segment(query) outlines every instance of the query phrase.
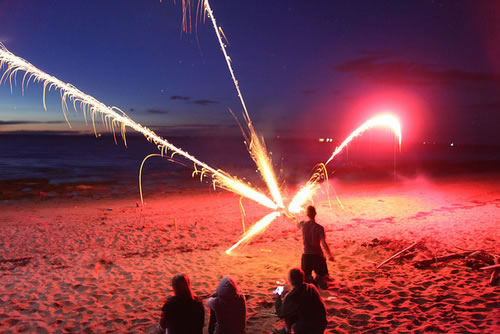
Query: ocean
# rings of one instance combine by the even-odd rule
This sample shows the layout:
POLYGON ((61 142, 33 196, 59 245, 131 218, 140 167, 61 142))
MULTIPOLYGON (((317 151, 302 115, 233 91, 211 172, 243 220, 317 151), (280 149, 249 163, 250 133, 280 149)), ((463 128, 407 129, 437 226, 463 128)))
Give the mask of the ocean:
MULTIPOLYGON (((160 153, 155 146, 143 137, 135 135, 127 136, 127 148, 119 136, 116 145, 112 136, 96 137, 92 135, 38 135, 17 134, 13 135, 0 135, 0 181, 35 179, 43 179, 52 184, 121 183, 137 183, 139 168, 143 159, 150 154, 160 153)), ((477 171, 495 169, 500 163, 500 146, 457 146, 430 144, 408 145, 404 143, 401 151, 396 147, 394 142, 374 142, 366 138, 356 140, 328 166, 330 171, 336 171, 339 176, 353 171, 386 170, 391 173, 413 173, 417 170, 439 169, 437 165, 460 166, 460 170, 467 171, 467 165, 477 171)), ((173 144, 192 154, 202 161, 217 169, 221 169, 250 182, 259 182, 258 174, 241 137, 229 137, 185 138, 180 137, 169 139, 173 144)), ((308 179, 315 165, 327 160, 335 148, 336 142, 322 142, 310 139, 282 139, 272 138, 266 142, 272 157, 274 167, 282 183, 298 183, 308 179)), ((192 179, 193 164, 175 155, 181 164, 171 162, 156 156, 147 160, 143 171, 145 185, 161 183, 176 184, 187 182, 193 187, 201 182, 192 179)))

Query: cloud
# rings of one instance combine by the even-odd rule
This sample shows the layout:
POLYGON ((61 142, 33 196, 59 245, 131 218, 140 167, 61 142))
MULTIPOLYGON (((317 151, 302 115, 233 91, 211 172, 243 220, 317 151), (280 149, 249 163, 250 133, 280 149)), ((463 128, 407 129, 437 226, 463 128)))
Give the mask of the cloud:
POLYGON ((147 126, 149 127, 149 128, 157 130, 168 130, 166 131, 175 130, 188 130, 211 129, 235 129, 240 128, 235 124, 202 124, 195 123, 191 124, 171 125, 160 126, 154 125, 147 126))
POLYGON ((201 100, 197 100, 193 101, 193 103, 204 106, 212 104, 217 104, 218 102, 213 100, 203 99, 199 99, 201 100))
POLYGON ((438 69, 436 65, 422 63, 394 60, 389 56, 381 54, 365 55, 353 60, 348 61, 333 67, 337 71, 347 73, 351 73, 365 80, 394 84, 421 85, 445 85, 463 83, 500 83, 500 74, 468 71, 453 69, 444 70, 438 69))
POLYGON ((15 131, 10 131, 0 132, 0 135, 54 135, 59 135, 63 136, 70 135, 88 135, 93 134, 93 132, 73 131, 68 131, 48 130, 13 130, 15 131))
POLYGON ((181 100, 186 101, 190 100, 190 97, 186 96, 174 95, 169 98, 172 100, 181 100))
POLYGON ((170 112, 167 110, 151 109, 147 109, 146 112, 152 114, 156 114, 160 115, 167 114, 170 112))
POLYGON ((158 133, 170 136, 177 136, 194 135, 198 136, 203 135, 213 135, 218 136, 223 135, 240 135, 240 129, 238 125, 234 124, 207 124, 196 123, 192 124, 166 125, 151 125, 147 127, 158 133))
POLYGON ((20 120, 4 121, 0 120, 0 126, 5 125, 18 125, 37 124, 59 124, 66 123, 63 121, 24 121, 20 120))
MULTIPOLYGON (((199 100, 194 100, 191 102, 189 103, 192 103, 204 106, 212 104, 216 104, 219 103, 218 101, 206 99, 197 99, 199 100)), ((185 96, 175 95, 170 97, 171 100, 176 100, 188 102, 191 101, 191 97, 185 96)))

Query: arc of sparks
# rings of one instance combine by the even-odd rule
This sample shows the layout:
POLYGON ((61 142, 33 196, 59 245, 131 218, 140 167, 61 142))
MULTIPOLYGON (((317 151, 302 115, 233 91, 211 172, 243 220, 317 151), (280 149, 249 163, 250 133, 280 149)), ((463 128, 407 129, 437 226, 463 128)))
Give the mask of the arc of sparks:
POLYGON ((337 155, 355 138, 360 135, 367 130, 374 127, 387 127, 391 129, 398 138, 399 149, 401 149, 401 141, 402 139, 400 123, 398 119, 392 115, 388 114, 381 114, 370 119, 364 123, 349 135, 335 150, 325 164, 326 165, 333 160, 333 158, 337 155))
POLYGON ((115 126, 119 126, 123 140, 126 146, 125 131, 126 126, 144 135, 148 141, 153 142, 163 155, 168 150, 180 155, 189 160, 211 174, 214 180, 220 187, 238 194, 245 197, 253 200, 270 209, 277 209, 278 205, 262 193, 225 172, 219 169, 215 169, 174 145, 156 134, 151 130, 135 122, 131 119, 122 111, 115 107, 108 107, 91 96, 82 92, 70 84, 65 83, 54 77, 42 71, 22 58, 16 56, 7 50, 4 45, 0 43, 0 69, 6 67, 3 74, 0 78, 0 84, 5 81, 9 80, 12 89, 12 80, 15 80, 17 73, 21 71, 25 73, 23 77, 22 86, 23 91, 30 81, 37 82, 41 82, 43 86, 43 101, 44 107, 46 110, 45 94, 47 89, 60 90, 62 107, 65 118, 68 111, 68 101, 72 103, 75 110, 78 110, 77 104, 84 114, 88 111, 92 116, 92 121, 95 133, 96 132, 94 116, 97 113, 101 114, 104 122, 112 131, 115 135, 115 126))
MULTIPOLYGON (((398 139, 399 149, 401 149, 401 142, 402 138, 400 122, 395 116, 388 114, 381 114, 370 119, 364 123, 350 134, 334 151, 328 160, 324 164, 324 166, 328 165, 351 141, 367 130, 376 127, 386 127, 392 130, 398 139)), ((312 175, 310 180, 299 190, 290 203, 288 209, 292 213, 298 213, 303 210, 302 206, 306 202, 314 195, 319 188, 319 182, 321 178, 321 172, 317 172, 312 175)))
MULTIPOLYGON (((68 100, 72 103, 75 110, 81 109, 87 123, 86 112, 91 114, 94 131, 96 134, 95 121, 95 114, 100 113, 104 124, 115 134, 115 126, 119 126, 123 140, 126 146, 125 131, 126 125, 138 132, 142 133, 149 141, 155 143, 163 156, 169 148, 174 154, 178 154, 194 163, 195 173, 199 172, 202 178, 208 172, 218 186, 252 200, 275 211, 269 213, 251 227, 238 242, 226 251, 227 255, 237 247, 248 242, 256 235, 263 232, 281 213, 288 214, 284 208, 283 200, 266 146, 263 138, 258 136, 251 120, 228 54, 221 35, 222 29, 218 28, 214 15, 208 0, 203 0, 203 7, 212 24, 243 109, 243 115, 247 129, 246 137, 248 142, 248 149, 274 200, 270 199, 262 193, 225 172, 221 170, 213 168, 173 145, 153 132, 130 119, 123 111, 115 107, 108 107, 89 95, 83 93, 73 86, 63 82, 45 73, 24 60, 12 54, 0 42, 0 70, 6 65, 6 69, 0 79, 0 84, 8 79, 12 90, 12 80, 16 81, 16 76, 19 71, 25 72, 22 83, 22 92, 30 81, 43 83, 43 104, 46 111, 46 90, 60 90, 62 109, 66 120, 70 126, 67 116, 68 106, 68 100), (202 168, 198 171, 197 166, 202 168)), ((366 122, 352 133, 333 153, 324 165, 324 168, 351 141, 369 128, 376 126, 389 126, 399 138, 399 146, 401 146, 401 131, 397 119, 387 115, 380 115, 366 122)), ((318 189, 322 174, 318 171, 311 178, 297 193, 289 204, 288 209, 289 213, 299 213, 302 209, 302 205, 313 196, 318 189)), ((188 26, 186 19, 186 6, 190 5, 190 0, 183 0, 183 29, 188 26)))
POLYGON ((239 99, 242 106, 244 119, 248 129, 249 143, 248 147, 251 156, 257 166, 259 171, 267 186, 275 202, 280 208, 284 208, 283 200, 279 188, 272 164, 263 139, 257 135, 250 117, 248 111, 245 101, 231 63, 231 59, 228 54, 223 38, 227 40, 225 35, 221 34, 222 30, 217 24, 215 17, 208 0, 203 0, 205 11, 211 22, 222 52, 239 99))
MULTIPOLYGON (((320 188, 319 181, 325 178, 326 169, 326 165, 332 161, 349 143, 364 132, 374 127, 387 127, 391 129, 398 138, 399 146, 401 148, 401 129, 399 121, 396 117, 388 114, 381 114, 370 119, 364 123, 350 134, 334 151, 327 161, 319 166, 308 182, 297 192, 288 205, 288 212, 292 214, 299 214, 303 209, 304 203, 311 199, 320 188)), ((280 212, 276 211, 267 215, 254 225, 243 237, 225 252, 229 255, 233 250, 244 243, 248 243, 251 238, 260 233, 272 223, 276 218, 280 216, 280 212)))

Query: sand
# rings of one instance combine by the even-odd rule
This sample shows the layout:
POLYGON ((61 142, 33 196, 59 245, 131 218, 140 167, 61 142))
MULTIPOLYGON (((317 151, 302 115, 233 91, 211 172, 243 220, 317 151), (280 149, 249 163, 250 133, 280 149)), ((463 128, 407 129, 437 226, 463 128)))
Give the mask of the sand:
MULTIPOLYGON (((81 187, 77 194, 4 201, 0 204, 0 327, 4 333, 19 332, 150 333, 157 324, 164 298, 171 293, 170 280, 175 273, 183 272, 191 276, 194 293, 203 297, 214 291, 222 275, 232 275, 247 298, 248 314, 248 333, 270 333, 273 326, 278 329, 283 324, 274 314, 272 294, 277 280, 285 279, 289 268, 300 265, 301 235, 291 221, 280 218, 260 237, 230 257, 223 252, 239 238, 243 229, 238 197, 227 192, 199 189, 150 195, 146 193, 146 203, 142 210, 136 206, 137 195, 133 193, 114 198, 105 195, 106 189, 94 190, 103 196, 92 194, 92 187, 81 187)), ((490 273, 466 267, 464 258, 445 262, 428 269, 416 269, 412 263, 418 260, 464 250, 483 250, 500 255, 499 221, 500 185, 498 176, 480 178, 427 180, 423 178, 396 181, 335 183, 331 181, 345 209, 341 209, 333 196, 331 209, 324 193, 315 200, 319 222, 325 226, 328 241, 336 260, 327 264, 333 280, 328 289, 320 291, 327 307, 328 321, 327 333, 386 333, 409 332, 491 333, 500 331, 499 287, 488 285, 490 273), (416 241, 420 242, 412 256, 392 261, 376 270, 375 265, 416 241)), ((270 211, 244 199, 246 228, 270 211)))

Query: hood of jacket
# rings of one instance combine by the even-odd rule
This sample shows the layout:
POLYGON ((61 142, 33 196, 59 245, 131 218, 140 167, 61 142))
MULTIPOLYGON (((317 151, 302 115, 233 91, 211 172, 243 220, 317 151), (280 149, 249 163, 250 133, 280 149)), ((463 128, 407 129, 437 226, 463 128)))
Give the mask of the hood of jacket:
POLYGON ((232 278, 228 277, 224 277, 220 282, 219 285, 216 290, 217 296, 223 299, 231 299, 235 298, 240 295, 239 294, 237 286, 235 282, 232 278))

